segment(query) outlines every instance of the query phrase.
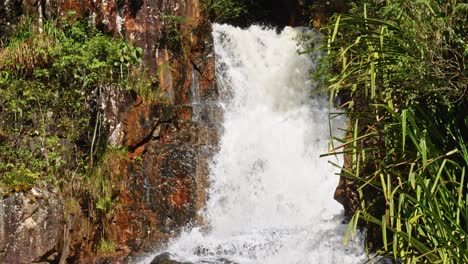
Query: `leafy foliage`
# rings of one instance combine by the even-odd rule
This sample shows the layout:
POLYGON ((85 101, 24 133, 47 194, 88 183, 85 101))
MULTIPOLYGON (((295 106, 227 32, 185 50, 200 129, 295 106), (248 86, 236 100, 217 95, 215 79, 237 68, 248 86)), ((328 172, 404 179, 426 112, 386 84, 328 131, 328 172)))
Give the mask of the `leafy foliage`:
POLYGON ((247 12, 245 3, 241 1, 229 0, 205 0, 203 4, 204 9, 205 9, 209 16, 211 21, 219 23, 228 21, 231 19, 237 18, 241 16, 247 12))
POLYGON ((407 263, 468 263, 468 216, 467 205, 468 201, 466 173, 468 166, 467 148, 468 144, 468 74, 466 62, 468 58, 468 15, 465 4, 455 0, 447 1, 428 0, 412 1, 395 0, 391 1, 363 1, 364 5, 355 4, 348 15, 336 15, 328 27, 327 56, 331 73, 326 80, 331 94, 342 98, 347 109, 350 120, 347 139, 343 140, 344 154, 350 156, 350 162, 342 172, 356 188, 360 205, 349 226, 355 226, 362 220, 369 229, 369 238, 373 240, 380 239, 381 248, 377 249, 379 254, 390 255, 407 263), (376 235, 374 225, 380 226, 380 235, 376 235))
POLYGON ((420 102, 422 98, 430 104, 435 103, 448 105, 464 96, 467 88, 468 80, 466 76, 466 51, 467 31, 466 26, 459 26, 466 24, 466 14, 462 14, 453 7, 435 5, 431 8, 429 1, 424 1, 412 3, 395 1, 396 3, 382 8, 380 12, 383 19, 368 18, 366 9, 362 17, 348 16, 338 16, 335 21, 334 30, 331 34, 332 48, 337 48, 342 50, 330 50, 330 54, 334 54, 344 63, 340 66, 344 71, 347 67, 356 71, 352 75, 340 74, 335 76, 331 81, 335 84, 333 88, 336 92, 341 85, 348 86, 353 93, 361 89, 373 99, 387 100, 393 98, 394 94, 407 96, 404 105, 420 102), (338 30, 348 30, 348 36, 343 38, 337 37, 338 30))
POLYGON ((2 104, 2 117, 4 124, 1 128, 0 153, 0 184, 4 192, 19 191, 30 188, 37 180, 45 180, 57 183, 71 173, 71 168, 77 172, 85 172, 87 168, 86 162, 94 153, 93 148, 94 140, 92 132, 86 129, 100 122, 98 112, 96 99, 101 87, 108 86, 126 90, 130 82, 126 81, 131 73, 131 67, 141 61, 142 50, 119 39, 113 39, 104 35, 80 21, 73 23, 64 20, 44 22, 41 33, 31 19, 25 17, 12 33, 4 39, 4 45, 0 50, 0 97, 2 104), (71 160, 69 152, 76 152, 75 160, 71 160))
POLYGON ((34 186, 50 189, 58 189, 66 201, 65 211, 74 215, 86 214, 84 223, 98 226, 93 235, 98 243, 91 245, 98 254, 106 255, 115 253, 117 247, 113 243, 110 224, 119 209, 116 188, 121 181, 120 172, 128 153, 125 149, 107 146, 106 124, 103 119, 102 106, 103 90, 117 89, 121 92, 126 89, 133 89, 155 100, 161 99, 159 91, 139 67, 136 71, 133 67, 141 62, 142 50, 122 40, 106 36, 82 21, 72 23, 67 20, 45 21, 40 31, 30 18, 24 17, 22 23, 18 24, 11 34, 3 39, 4 46, 0 46, 0 133, 0 194, 4 196, 14 192, 26 191, 34 186))
POLYGON ((163 46, 168 48, 176 52, 180 52, 182 49, 182 37, 180 29, 181 25, 187 22, 187 18, 183 16, 165 15, 163 17, 164 29, 162 39, 160 44, 163 46))

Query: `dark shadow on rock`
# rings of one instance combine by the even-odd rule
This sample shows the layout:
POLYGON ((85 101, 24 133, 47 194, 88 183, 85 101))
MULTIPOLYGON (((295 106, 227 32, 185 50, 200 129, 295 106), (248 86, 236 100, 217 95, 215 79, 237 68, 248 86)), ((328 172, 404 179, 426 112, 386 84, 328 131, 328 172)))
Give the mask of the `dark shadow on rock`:
POLYGON ((401 259, 398 258, 396 259, 390 256, 384 256, 386 257, 382 257, 375 263, 380 264, 402 264, 401 259))

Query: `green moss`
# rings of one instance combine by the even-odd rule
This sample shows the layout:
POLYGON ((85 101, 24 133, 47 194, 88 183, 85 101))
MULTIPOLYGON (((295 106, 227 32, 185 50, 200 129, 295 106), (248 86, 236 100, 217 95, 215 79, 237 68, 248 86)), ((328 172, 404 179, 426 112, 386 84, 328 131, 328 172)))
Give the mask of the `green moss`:
POLYGON ((116 252, 116 248, 115 244, 111 242, 104 239, 101 239, 99 244, 98 251, 99 254, 111 254, 116 252))

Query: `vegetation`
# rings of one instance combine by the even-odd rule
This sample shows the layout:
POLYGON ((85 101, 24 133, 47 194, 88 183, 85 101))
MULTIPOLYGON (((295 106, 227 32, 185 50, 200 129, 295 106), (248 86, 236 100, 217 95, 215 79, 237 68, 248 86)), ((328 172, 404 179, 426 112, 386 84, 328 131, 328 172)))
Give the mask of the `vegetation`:
POLYGON ((327 66, 332 72, 325 81, 331 94, 342 99, 350 121, 347 138, 342 141, 342 150, 350 159, 341 173, 354 187, 358 195, 359 206, 350 222, 350 231, 361 223, 368 228, 369 246, 380 255, 390 255, 404 263, 468 263, 468 195, 467 191, 468 151, 468 5, 459 1, 420 0, 416 1, 393 0, 389 1, 357 1, 347 15, 335 15, 327 28, 327 66))
POLYGON ((133 77, 138 73, 132 69, 141 62, 142 50, 120 39, 112 38, 104 35, 84 21, 71 22, 67 19, 44 22, 41 28, 25 16, 11 34, 3 38, 0 47, 0 114, 3 122, 0 126, 0 194, 6 196, 13 192, 25 191, 35 186, 47 189, 59 190, 67 205, 66 211, 78 216, 84 214, 88 223, 94 223, 99 228, 95 235, 101 242, 93 246, 96 251, 109 253, 115 251, 115 246, 110 242, 106 241, 109 224, 118 209, 117 195, 114 188, 120 177, 119 170, 127 153, 124 149, 107 146, 106 126, 100 104, 105 89, 121 92, 131 89, 136 90, 155 99, 160 98, 147 90, 155 90, 151 81, 142 72, 138 81, 133 77))
POLYGON ((32 20, 26 17, 9 36, 4 39, 4 45, 0 50, 0 96, 2 103, 2 112, 4 123, 1 128, 0 161, 0 172, 3 176, 0 180, 3 192, 18 191, 30 188, 37 180, 58 183, 71 174, 70 169, 75 164, 77 173, 84 173, 95 155, 99 155, 97 148, 105 149, 104 145, 99 143, 99 138, 85 128, 101 122, 97 101, 103 87, 114 87, 114 89, 129 89, 127 78, 131 73, 131 66, 140 62, 142 50, 120 40, 111 38, 103 35, 83 22, 71 23, 65 20, 44 22, 41 34, 38 27, 32 24, 32 20), (75 151, 80 154, 71 161, 68 153, 75 151), (72 166, 61 166, 67 163, 72 166))
POLYGON ((98 253, 102 255, 111 254, 116 252, 116 246, 111 242, 104 239, 103 238, 100 242, 99 246, 98 253))
MULTIPOLYGON (((27 192, 33 187, 53 192, 59 199, 63 199, 64 209, 63 243, 65 248, 62 257, 67 255, 70 241, 71 258, 81 258, 88 254, 109 255, 128 250, 121 245, 128 243, 128 247, 139 248, 144 240, 136 239, 136 244, 122 239, 115 227, 123 228, 122 224, 141 201, 138 187, 141 183, 137 176, 143 165, 143 158, 129 154, 126 147, 108 145, 108 132, 115 119, 108 119, 109 105, 112 112, 117 106, 119 122, 122 118, 122 112, 133 104, 121 105, 136 100, 135 107, 143 105, 143 111, 156 111, 149 103, 171 103, 159 89, 159 81, 171 84, 165 87, 168 94, 187 83, 187 62, 192 69, 193 35, 202 36, 209 27, 199 21, 189 24, 186 17, 178 15, 186 11, 171 7, 171 3, 158 7, 163 14, 153 21, 159 30, 147 38, 159 40, 151 50, 158 49, 157 65, 141 65, 143 50, 119 38, 113 38, 97 30, 96 26, 110 30, 106 21, 100 23, 90 16, 87 20, 76 20, 87 13, 77 15, 69 13, 67 17, 49 20, 57 10, 55 6, 41 6, 37 12, 36 5, 31 4, 31 11, 41 18, 23 15, 28 9, 21 7, 14 19, 7 16, 8 26, 1 25, 0 48, 0 195, 5 198, 15 192, 27 192), (131 202, 132 208, 122 208, 131 202), (132 183, 127 182, 132 175, 132 183), (127 191, 133 194, 127 197, 127 191)), ((160 222, 153 222, 137 227, 133 220, 129 229, 146 229, 151 230, 161 228, 160 222)), ((144 213, 140 218, 153 220, 160 211, 144 213)), ((138 4, 127 4, 130 9, 121 12, 132 12, 141 8, 138 4)), ((136 42, 142 40, 136 35, 136 42)))
POLYGON ((246 5, 243 1, 227 0, 205 0, 203 3, 203 8, 208 15, 209 19, 214 22, 225 22, 237 18, 241 16, 247 12, 246 5))
POLYGON ((183 16, 165 15, 163 18, 163 22, 165 26, 164 28, 162 40, 160 44, 161 45, 170 49, 176 52, 180 52, 182 48, 182 36, 180 30, 181 25, 187 22, 187 18, 183 16))

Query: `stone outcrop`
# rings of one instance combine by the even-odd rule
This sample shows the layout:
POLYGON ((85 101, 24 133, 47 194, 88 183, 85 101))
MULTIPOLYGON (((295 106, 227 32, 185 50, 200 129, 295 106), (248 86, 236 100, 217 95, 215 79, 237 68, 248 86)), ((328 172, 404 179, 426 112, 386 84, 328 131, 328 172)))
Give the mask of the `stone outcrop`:
MULTIPOLYGON (((157 256, 152 260, 150 264, 195 264, 191 262, 183 262, 177 261, 172 258, 174 258, 170 253, 166 252, 157 256)), ((210 264, 238 264, 226 258, 217 258, 219 259, 208 261, 204 260, 203 263, 210 264)))
MULTIPOLYGON (((334 195, 334 199, 338 202, 343 205, 344 211, 345 220, 348 221, 360 207, 359 198, 357 190, 357 183, 345 173, 352 170, 352 156, 349 144, 344 147, 344 157, 343 168, 341 171, 338 185, 335 190, 334 195)), ((351 141, 353 136, 352 131, 352 122, 348 120, 348 126, 345 138, 346 142, 351 141)))
MULTIPOLYGON (((339 203, 343 205, 345 218, 348 221, 357 211, 362 209, 361 204, 366 204, 366 210, 371 210, 378 215, 385 215, 386 206, 380 206, 385 203, 382 196, 379 196, 376 188, 369 184, 362 186, 362 182, 353 175, 348 174, 356 170, 353 163, 353 153, 351 144, 345 144, 343 150, 344 154, 344 162, 338 185, 335 190, 334 197, 339 203)), ((372 117, 366 116, 367 108, 367 103, 363 100, 357 100, 354 105, 353 112, 348 115, 348 127, 346 130, 346 135, 345 142, 352 142, 354 136, 355 130, 356 119, 359 118, 357 129, 358 138, 355 143, 358 149, 369 149, 370 146, 384 146, 384 138, 370 137, 365 137, 359 138, 360 135, 370 134, 374 129, 374 123, 365 120, 372 120, 372 117)), ((378 250, 382 245, 382 231, 379 225, 359 219, 358 226, 366 228, 366 233, 367 247, 372 251, 378 250)), ((375 164, 368 159, 368 161, 361 163, 358 172, 360 177, 364 178, 368 175, 372 175, 376 170, 375 164)), ((349 94, 341 93, 339 98, 346 103, 349 99, 349 94)), ((379 153, 370 152, 374 159, 379 160, 385 158, 379 156, 379 153)), ((355 155, 362 155, 360 152, 355 155)))
POLYGON ((185 262, 180 262, 173 260, 172 261, 172 256, 168 253, 164 253, 157 256, 152 260, 150 264, 191 264, 193 263, 185 262))
POLYGON ((0 200, 0 263, 25 263, 53 261, 57 256, 58 247, 61 236, 63 225, 63 206, 62 201, 57 194, 44 190, 34 188, 27 193, 17 193, 10 195, 7 199, 0 200))
POLYGON ((120 112, 117 118, 122 128, 122 135, 119 142, 113 142, 127 147, 130 151, 129 158, 124 162, 123 169, 119 170, 122 184, 118 188, 118 201, 121 207, 112 224, 112 229, 125 231, 115 235, 120 244, 125 244, 130 247, 139 248, 153 240, 164 239, 168 234, 189 223, 202 223, 202 220, 197 218, 197 211, 203 206, 205 199, 209 161, 216 148, 218 138, 216 122, 217 118, 216 111, 210 111, 211 115, 207 115, 204 122, 194 121, 194 107, 190 105, 164 105, 144 103, 138 95, 126 103, 127 107, 120 112))

